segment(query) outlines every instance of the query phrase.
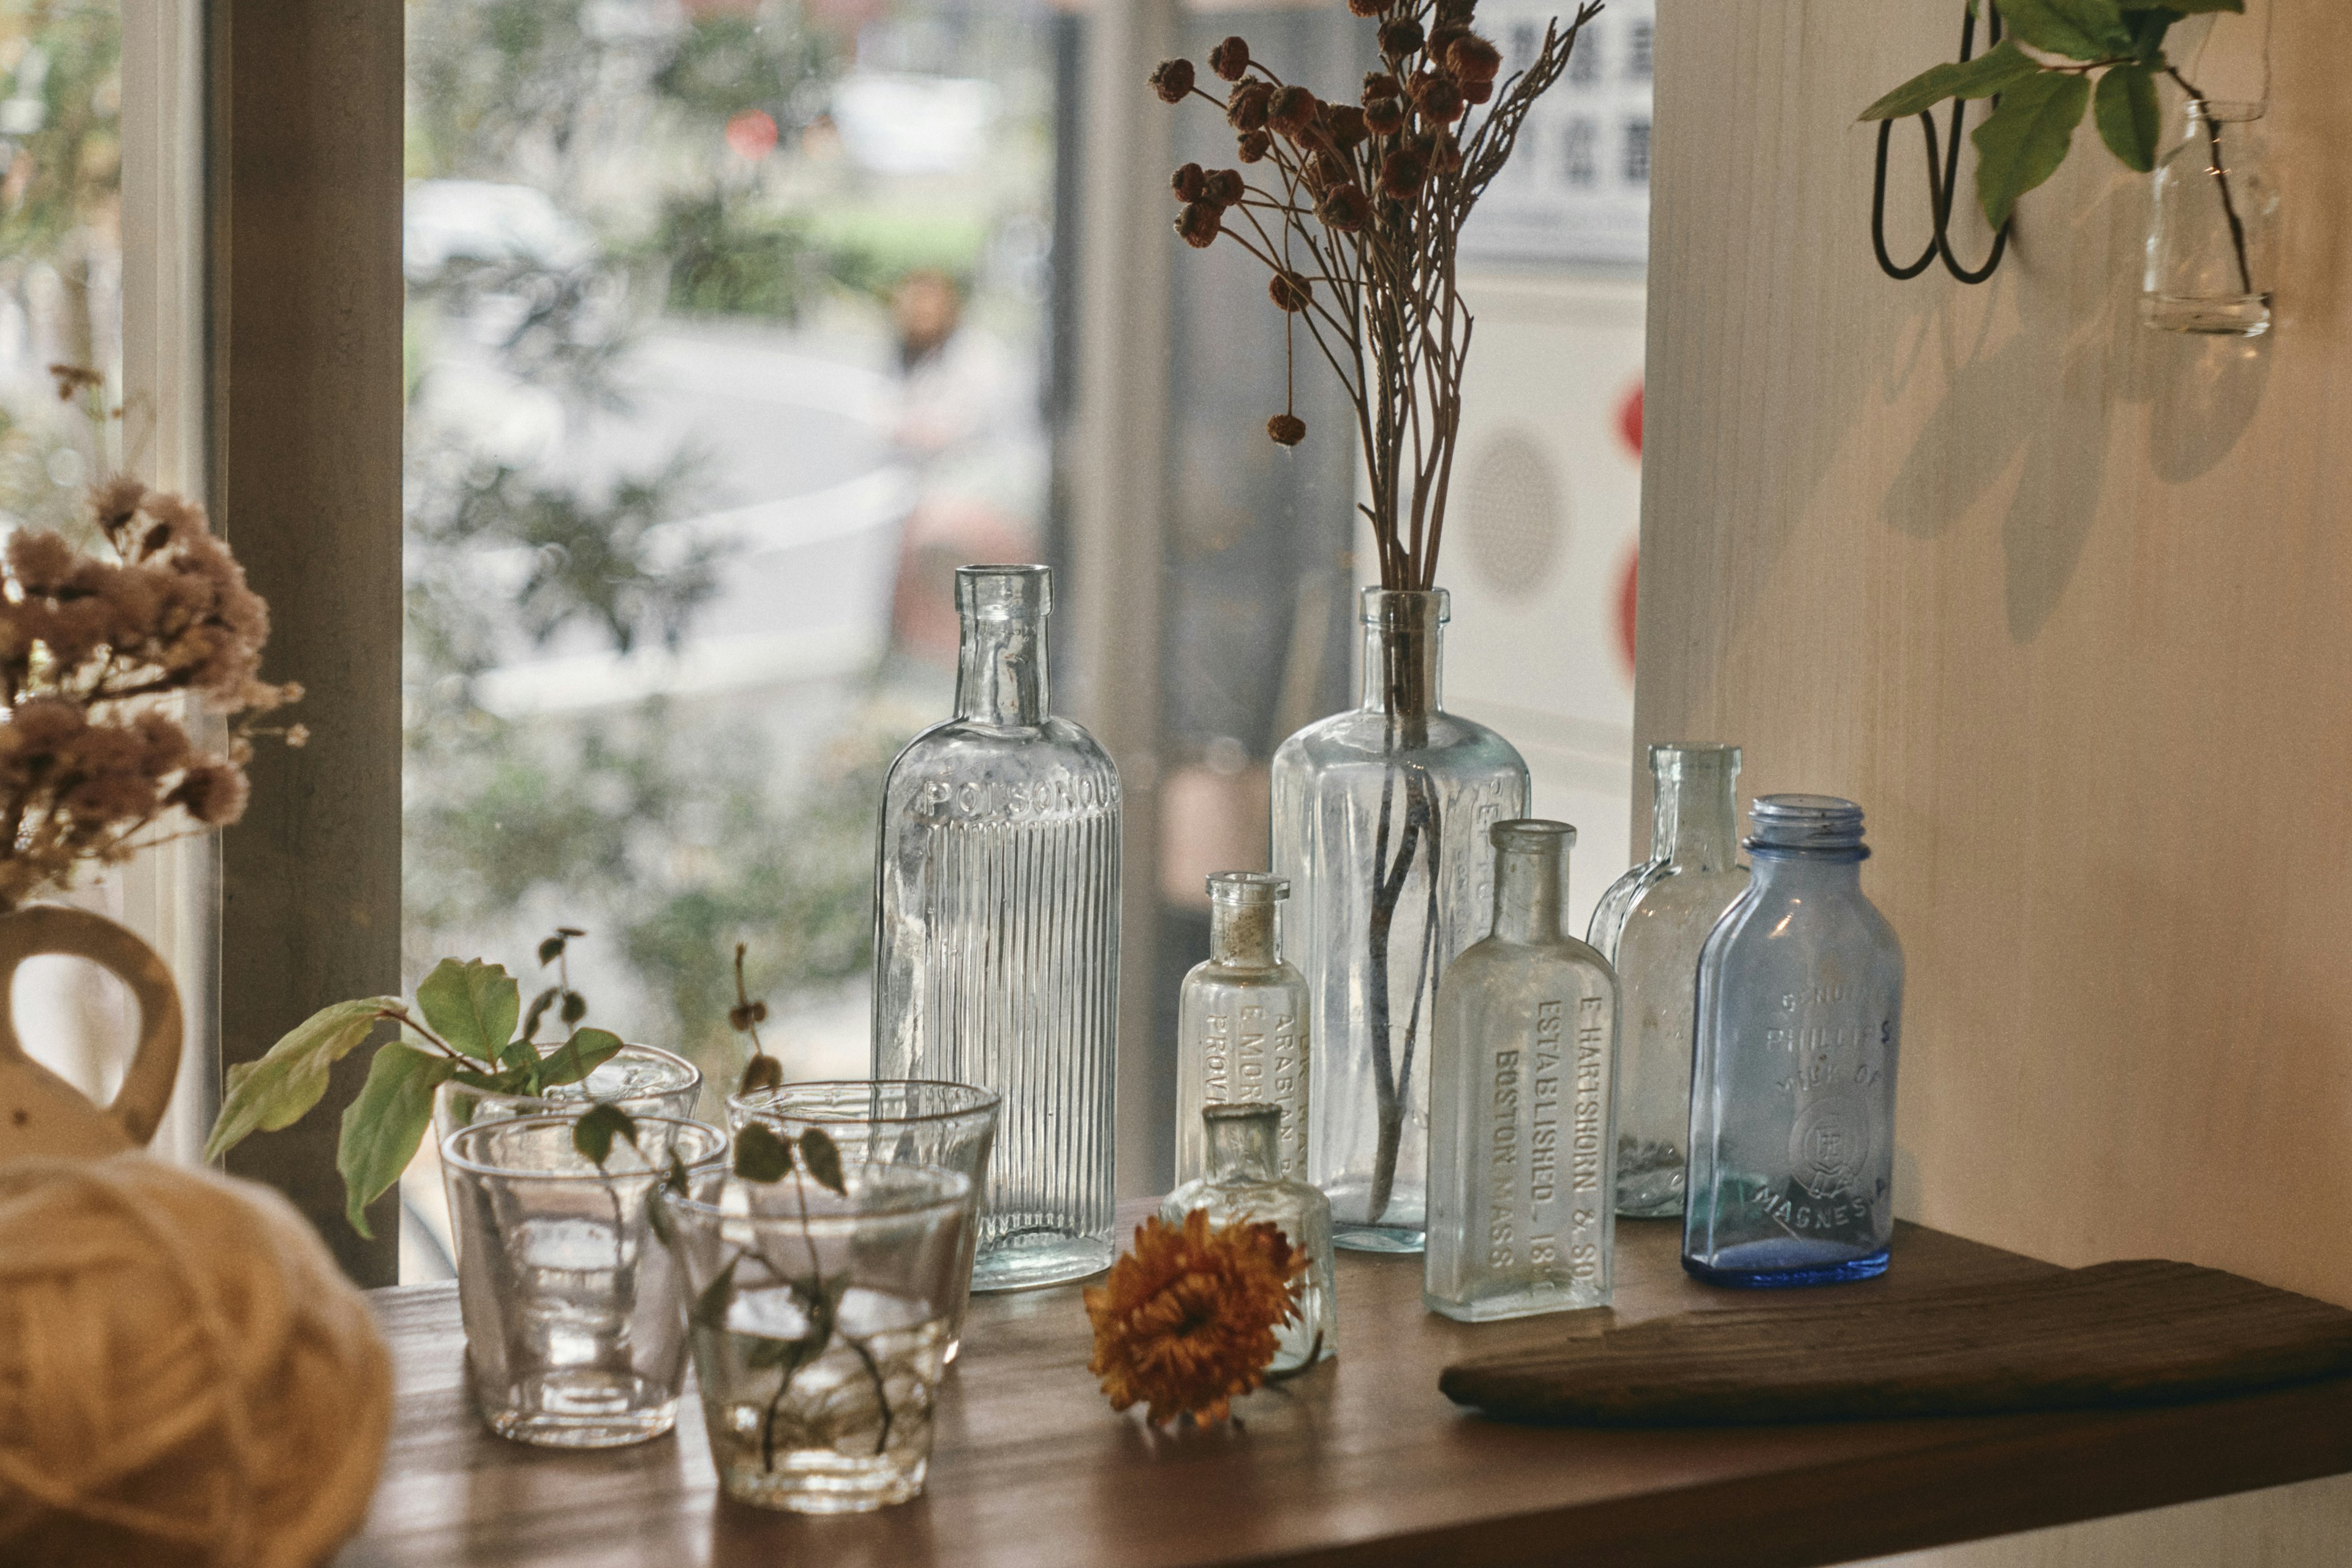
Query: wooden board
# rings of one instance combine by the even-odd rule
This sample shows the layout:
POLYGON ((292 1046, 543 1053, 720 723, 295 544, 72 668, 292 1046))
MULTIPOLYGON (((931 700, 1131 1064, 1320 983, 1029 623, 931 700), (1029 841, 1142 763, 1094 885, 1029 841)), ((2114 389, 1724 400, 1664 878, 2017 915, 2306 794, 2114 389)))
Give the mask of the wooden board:
POLYGON ((2183 1403, 2352 1374, 2352 1311, 2214 1270, 2145 1259, 1931 1292, 1855 1301, 1834 1290, 1774 1299, 1752 1310, 1682 1314, 1448 1366, 1440 1387, 1456 1402, 1502 1419, 1598 1426, 1721 1426, 2124 1407, 2183 1403))
MULTIPOLYGON (((2352 1380, 2172 1408, 1732 1429, 1597 1430, 1517 1426, 1465 1414, 1438 1392, 1440 1370, 1471 1357, 1557 1343, 1567 1318, 1466 1327, 1423 1310, 1419 1259, 1341 1255, 1339 1357, 1305 1377, 1237 1404, 1238 1427, 1161 1434, 1108 1410, 1085 1370, 1089 1335, 1076 1288, 975 1300, 963 1356, 944 1391, 928 1495, 862 1519, 812 1520, 762 1513, 718 1500, 698 1412, 689 1398, 674 1437, 596 1456, 531 1450, 488 1436, 467 1404, 455 1290, 444 1285, 378 1293, 398 1367, 399 1402, 388 1468, 365 1531, 339 1559, 340 1568, 713 1568, 794 1563, 837 1568, 1205 1568, 1209 1564, 1412 1565, 1719 1565, 1733 1539, 1743 1568, 1809 1568, 2352 1470, 2352 1380)), ((1705 1310, 1734 1318, 1772 1306, 1771 1298, 1697 1286, 1678 1268, 1678 1226, 1632 1222, 1620 1226, 1617 1324, 1705 1310)), ((1863 1305, 1953 1288, 2051 1277, 2051 1266, 1922 1228, 1901 1226, 1889 1276, 1821 1295, 1863 1305)))

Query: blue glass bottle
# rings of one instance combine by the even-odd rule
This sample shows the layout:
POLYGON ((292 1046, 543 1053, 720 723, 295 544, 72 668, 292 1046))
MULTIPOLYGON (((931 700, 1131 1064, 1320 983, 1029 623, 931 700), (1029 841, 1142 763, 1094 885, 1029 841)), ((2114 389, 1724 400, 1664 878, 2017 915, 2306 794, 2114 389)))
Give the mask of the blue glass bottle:
POLYGON ((1838 797, 1790 795, 1759 797, 1751 809, 1751 885, 1711 932, 1699 958, 1684 1268, 1709 1284, 1752 1287, 1811 1285, 1873 1277, 1885 1271, 1893 1222, 1894 1119, 1903 973, 1902 952, 1892 928, 1862 892, 1863 810, 1838 797))

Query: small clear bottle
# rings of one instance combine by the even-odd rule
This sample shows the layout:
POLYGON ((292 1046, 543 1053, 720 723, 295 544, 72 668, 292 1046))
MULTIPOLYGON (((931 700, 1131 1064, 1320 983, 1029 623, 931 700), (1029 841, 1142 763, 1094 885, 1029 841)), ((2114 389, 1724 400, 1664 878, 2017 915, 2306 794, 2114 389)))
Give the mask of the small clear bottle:
POLYGON ((1612 1112, 1617 1035, 1617 984, 1605 960, 1564 928, 1573 826, 1537 818, 1494 824, 1495 889, 1491 934, 1465 950, 1443 974, 1434 1021, 1430 1205, 1423 1294, 1428 1309, 1457 1320, 1478 1321, 1606 1305, 1612 1293, 1613 1202, 1612 1112))
POLYGON ((1280 1175, 1305 1180, 1308 1100, 1307 990, 1304 973, 1283 958, 1279 918, 1290 884, 1268 873, 1231 871, 1214 874, 1206 880, 1212 904, 1211 957, 1187 973, 1179 996, 1176 1183, 1189 1183, 1209 1171, 1203 1110, 1213 1104, 1265 1103, 1281 1111, 1280 1175))
POLYGON ((1684 1268, 1707 1283, 1753 1287, 1801 1286, 1873 1277, 1885 1271, 1893 1223, 1894 1120, 1904 961, 1894 930, 1862 892, 1863 810, 1838 797, 1790 795, 1759 797, 1751 810, 1751 886, 1709 936, 1699 964, 1684 1268))
POLYGON ((2180 139, 2154 169, 2142 300, 2143 321, 2151 327, 2184 332, 2252 337, 2269 331, 2277 269, 2279 193, 2271 174, 2263 132, 2264 102, 2223 102, 2192 99, 2185 104, 2180 139))
POLYGON ((1749 872, 1737 862, 1736 784, 1741 763, 1739 747, 1709 743, 1653 745, 1649 756, 1654 782, 1652 858, 1628 872, 1603 895, 1593 914, 1588 938, 1617 973, 1622 1021, 1616 1127, 1616 1209, 1621 1217, 1681 1217, 1684 1208, 1696 968, 1701 949, 1717 920, 1747 889, 1749 872))
POLYGON ((1066 1282, 1097 1273, 1113 1261, 1115 1018, 1118 964, 1120 787, 1113 761, 1081 726, 1050 712, 1046 641, 1052 579, 1043 565, 961 567, 955 581, 961 635, 955 716, 910 740, 885 779, 877 847, 872 1068, 877 1079, 947 1079, 998 1093, 1002 1106, 981 1215, 972 1289, 982 1292, 1066 1282))
POLYGON ((1159 1212, 1163 1224, 1179 1225, 1192 1210, 1206 1210, 1213 1226, 1246 1221, 1276 1223, 1293 1246, 1309 1258, 1308 1279, 1296 1318, 1277 1331, 1278 1349, 1268 1371, 1278 1377, 1337 1354, 1337 1310, 1330 1202, 1317 1186, 1282 1175, 1278 1163, 1286 1117, 1278 1107, 1265 1103, 1209 1104, 1201 1113, 1209 1173, 1180 1186, 1164 1200, 1159 1212))

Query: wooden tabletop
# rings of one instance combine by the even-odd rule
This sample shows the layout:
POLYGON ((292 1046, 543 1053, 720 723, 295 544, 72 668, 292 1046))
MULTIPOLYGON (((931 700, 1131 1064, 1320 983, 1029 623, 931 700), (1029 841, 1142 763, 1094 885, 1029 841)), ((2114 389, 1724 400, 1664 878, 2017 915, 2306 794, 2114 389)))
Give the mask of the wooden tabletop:
MULTIPOLYGON (((1234 1427, 1166 1434, 1109 1411, 1085 1369, 1090 1337, 1076 1288, 974 1298, 961 1359, 944 1391, 927 1496, 867 1517, 817 1520, 766 1513, 719 1499, 692 1390, 673 1436, 629 1449, 577 1455, 529 1448, 489 1436, 467 1406, 455 1287, 415 1287, 376 1293, 398 1365, 399 1405, 390 1458, 365 1533, 337 1559, 341 1568, 477 1568, 818 1564, 856 1568, 1350 1564, 1742 1564, 1748 1568, 1832 1563, 2352 1471, 2352 1380, 2164 1410, 1737 1429, 1594 1432, 1510 1427, 1460 1412, 1437 1392, 1438 1371, 1451 1360, 1599 1327, 1597 1313, 1468 1328, 1422 1310, 1420 1259, 1341 1254, 1339 1357, 1304 1377, 1237 1404, 1234 1427)), ((1619 1226, 1618 1322, 1693 1309, 1739 1311, 1760 1298, 1695 1285, 1677 1268, 1678 1226, 1628 1222, 1619 1226)), ((1901 1228, 1887 1278, 1833 1289, 1854 1296, 2016 1278, 2050 1266, 1916 1226, 1901 1228)))

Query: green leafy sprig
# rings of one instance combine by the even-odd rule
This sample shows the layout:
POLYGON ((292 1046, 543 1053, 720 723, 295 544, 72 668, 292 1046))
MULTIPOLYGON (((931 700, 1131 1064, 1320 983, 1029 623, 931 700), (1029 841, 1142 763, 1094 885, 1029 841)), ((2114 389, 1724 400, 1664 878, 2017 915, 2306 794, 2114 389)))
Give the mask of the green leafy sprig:
MULTIPOLYGON (((2168 78, 2194 101, 2206 98, 2164 54, 2168 29, 2192 14, 2243 13, 2242 0, 1996 0, 2011 36, 1971 61, 1937 65, 1886 94, 1862 113, 1863 121, 1906 118, 1949 100, 1999 99, 1991 114, 1970 137, 1978 153, 1977 192, 1987 222, 1997 230, 2010 219, 2019 197, 2049 179, 2065 161, 2077 126, 2088 110, 2107 148, 2127 167, 2143 174, 2154 168, 2160 127, 2157 79, 2168 78)), ((2252 290, 2244 242, 2221 153, 2221 130, 2209 118, 2207 130, 2244 288, 2252 290)))
MULTIPOLYGON (((773 1278, 786 1282, 806 1316, 807 1331, 796 1339, 763 1338, 744 1355, 748 1370, 779 1369, 782 1376, 761 1415, 761 1447, 762 1468, 774 1470, 776 1429, 786 1394, 799 1372, 816 1362, 836 1340, 857 1356, 873 1385, 881 1418, 874 1453, 885 1453, 895 1417, 882 1369, 866 1342, 839 1330, 839 1308, 853 1282, 847 1274, 825 1275, 814 1238, 803 1236, 808 1256, 806 1271, 798 1273, 754 1247, 745 1247, 725 1264, 696 1299, 691 1316, 699 1326, 724 1334, 738 1268, 747 1256, 757 1256, 773 1278)), ((803 1226, 808 1217, 806 1179, 845 1198, 845 1180, 837 1146, 821 1128, 810 1128, 793 1139, 753 1120, 736 1133, 733 1169, 739 1179, 770 1185, 793 1177, 803 1226)))
MULTIPOLYGON (((562 927, 539 949, 541 966, 558 964, 558 984, 542 990, 524 1015, 519 984, 499 964, 445 958, 418 985, 414 1007, 396 995, 361 998, 324 1007, 278 1041, 261 1058, 229 1069, 224 1102, 204 1151, 205 1160, 217 1159, 255 1132, 282 1130, 308 1113, 324 1095, 331 1066, 358 1047, 385 1020, 399 1026, 399 1036, 378 1047, 364 1087, 343 1113, 336 1163, 346 1185, 346 1219, 361 1235, 373 1237, 364 1207, 398 1181, 431 1125, 435 1094, 448 1081, 489 1093, 533 1098, 583 1079, 624 1046, 617 1035, 581 1025, 588 1004, 571 985, 564 954, 570 940, 585 933, 562 927), (541 1043, 537 1033, 551 1008, 571 1033, 541 1043)), ((615 1107, 598 1106, 574 1130, 575 1147, 601 1166, 625 1119, 615 1107)))
POLYGON ((745 962, 748 944, 739 942, 735 946, 734 967, 738 1001, 729 1013, 730 1026, 749 1038, 752 1053, 740 1076, 738 1093, 744 1096, 759 1090, 779 1088, 784 1079, 781 1061, 765 1052, 758 1032, 758 1025, 767 1020, 768 1013, 765 1002, 749 998, 745 977, 745 962))

